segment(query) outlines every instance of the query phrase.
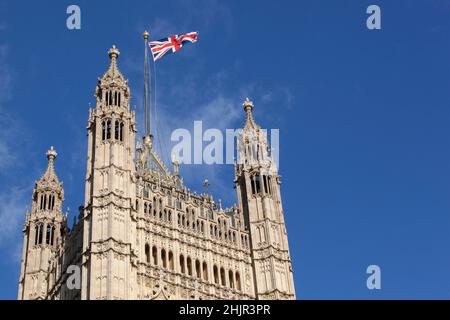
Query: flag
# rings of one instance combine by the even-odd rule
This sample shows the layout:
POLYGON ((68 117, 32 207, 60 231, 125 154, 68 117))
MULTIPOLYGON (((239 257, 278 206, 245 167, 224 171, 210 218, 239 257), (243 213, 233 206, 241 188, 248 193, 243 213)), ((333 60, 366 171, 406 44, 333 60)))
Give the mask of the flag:
POLYGON ((193 43, 197 42, 198 36, 198 32, 191 32, 181 35, 174 35, 167 38, 155 41, 150 41, 149 44, 153 57, 154 61, 155 61, 163 57, 167 53, 174 53, 180 50, 183 45, 188 42, 193 43))

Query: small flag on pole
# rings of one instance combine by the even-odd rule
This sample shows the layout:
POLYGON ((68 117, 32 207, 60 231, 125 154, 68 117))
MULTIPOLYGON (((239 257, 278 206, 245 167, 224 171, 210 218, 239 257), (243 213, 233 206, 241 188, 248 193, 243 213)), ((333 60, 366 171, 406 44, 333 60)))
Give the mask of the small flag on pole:
POLYGON ((150 41, 149 44, 153 57, 154 61, 158 60, 168 53, 174 53, 180 50, 183 45, 188 42, 193 43, 197 42, 198 38, 198 32, 192 32, 181 35, 174 35, 160 40, 154 41, 150 41))

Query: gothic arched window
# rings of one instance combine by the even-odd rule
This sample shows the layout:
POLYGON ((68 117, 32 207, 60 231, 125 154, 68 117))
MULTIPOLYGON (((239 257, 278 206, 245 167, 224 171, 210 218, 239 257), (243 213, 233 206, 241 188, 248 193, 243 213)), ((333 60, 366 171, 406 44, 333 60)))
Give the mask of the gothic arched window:
POLYGON ((44 195, 40 195, 40 210, 43 210, 44 209, 44 205, 43 207, 44 203, 44 195))
POLYGON ((120 123, 117 119, 115 122, 115 127, 114 136, 115 140, 119 140, 120 130, 120 123))
POLYGON ((35 228, 35 245, 39 244, 38 243, 39 231, 39 225, 36 225, 35 228))
POLYGON ((173 253, 172 250, 171 252, 170 250, 168 256, 169 264, 169 268, 172 272, 174 269, 173 253))
POLYGON ((203 272, 203 279, 206 281, 208 281, 208 274, 207 263, 205 262, 204 261, 202 266, 203 272))
POLYGON ((221 285, 224 286, 226 285, 226 282, 225 271, 223 267, 220 269, 220 273, 221 285))
POLYGON ((38 238, 38 244, 42 244, 43 238, 43 225, 41 224, 39 225, 38 238))
POLYGON ((192 261, 190 257, 188 257, 187 260, 187 267, 188 275, 191 276, 192 276, 192 261))
POLYGON ((106 138, 106 121, 103 121, 102 124, 102 140, 103 142, 106 138))
POLYGON ((106 138, 107 140, 111 139, 111 120, 107 119, 109 120, 106 120, 106 138))
POLYGON ((182 255, 180 255, 180 269, 181 273, 185 274, 183 273, 185 273, 185 269, 184 256, 182 255))
POLYGON ((54 238, 55 228, 53 225, 51 231, 51 236, 50 245, 53 246, 54 242, 54 238))
POLYGON ((153 261, 153 265, 157 266, 158 265, 158 261, 157 250, 156 246, 153 246, 152 251, 153 261))
POLYGON ((201 279, 201 267, 199 259, 198 261, 197 259, 195 263, 196 273, 196 277, 199 279, 201 279))
POLYGON ((50 243, 51 237, 51 233, 52 229, 51 225, 47 225, 46 232, 46 240, 45 242, 48 246, 50 243))
POLYGON ((46 209, 47 201, 47 195, 44 195, 44 200, 43 207, 44 211, 46 209))
POLYGON ((229 272, 229 284, 230 288, 234 289, 234 282, 233 273, 230 269, 229 272))
POLYGON ((236 288, 239 292, 241 289, 240 275, 239 272, 236 272, 235 275, 236 288))
POLYGON ((109 119, 102 121, 102 140, 106 140, 111 139, 111 120, 109 119))
POLYGON ((215 284, 219 284, 219 282, 218 267, 215 265, 214 264, 213 270, 214 278, 214 282, 215 284))
POLYGON ((146 263, 148 263, 149 265, 150 261, 150 247, 147 243, 145 246, 145 259, 146 263))
POLYGON ((163 268, 167 268, 166 253, 165 249, 162 249, 161 252, 161 256, 162 266, 163 268))
POLYGON ((119 140, 122 141, 123 141, 123 130, 124 126, 123 122, 120 122, 119 131, 120 132, 119 136, 119 140))

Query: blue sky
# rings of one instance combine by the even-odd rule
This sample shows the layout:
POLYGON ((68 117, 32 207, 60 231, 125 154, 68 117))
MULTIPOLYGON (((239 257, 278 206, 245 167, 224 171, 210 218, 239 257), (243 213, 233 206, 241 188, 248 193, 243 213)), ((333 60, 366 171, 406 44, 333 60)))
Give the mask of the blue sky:
MULTIPOLYGON (((205 128, 238 128, 245 122, 241 103, 247 95, 255 102, 254 117, 264 128, 280 128, 280 173, 282 177, 282 192, 298 299, 450 299, 450 293, 450 79, 450 0, 416 1, 312 1, 94 1, 0 1, 0 254, 0 299, 16 299, 22 241, 21 230, 26 206, 30 206, 32 185, 46 167, 45 151, 53 144, 59 154, 56 164, 57 174, 64 182, 67 206, 73 212, 83 203, 86 149, 86 127, 89 104, 95 105, 93 95, 97 77, 102 75, 108 64, 107 50, 115 43, 120 49, 119 67, 128 79, 141 124, 143 44, 141 34, 145 28, 157 39, 175 33, 200 31, 199 42, 161 60, 157 67, 157 92, 160 146, 162 152, 170 148, 169 133, 176 128, 192 128, 194 120, 203 120, 205 128), (382 274, 382 290, 372 292, 366 288, 366 267, 372 264, 380 265, 382 274), (382 30, 371 31, 366 28, 366 8, 371 4, 380 5, 382 14, 382 30), (66 7, 71 4, 79 4, 82 16, 81 30, 69 31, 66 27, 66 7)), ((229 205, 236 201, 232 185, 233 169, 230 165, 208 166, 185 165, 180 168, 185 181, 192 190, 203 191, 201 184, 205 177, 211 181, 210 191, 229 205)))

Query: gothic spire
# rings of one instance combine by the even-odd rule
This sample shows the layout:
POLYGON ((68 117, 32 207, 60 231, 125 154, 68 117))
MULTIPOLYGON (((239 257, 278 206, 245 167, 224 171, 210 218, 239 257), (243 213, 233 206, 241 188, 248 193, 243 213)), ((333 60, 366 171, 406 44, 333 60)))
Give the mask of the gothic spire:
POLYGON ((61 184, 55 171, 55 167, 54 163, 57 155, 58 155, 52 145, 50 148, 46 153, 48 161, 47 169, 40 179, 39 178, 38 184, 43 184, 43 183, 59 185, 61 184))
POLYGON ((120 52, 118 48, 114 45, 108 50, 108 54, 110 58, 110 65, 108 69, 101 79, 103 81, 109 80, 112 81, 116 80, 117 81, 121 81, 126 82, 126 81, 119 69, 117 64, 117 60, 120 54, 120 52))
POLYGON ((57 157, 57 153, 55 149, 51 145, 51 148, 47 151, 46 155, 48 160, 47 168, 45 172, 37 182, 36 185, 37 188, 46 189, 51 189, 58 192, 58 193, 62 191, 62 184, 59 180, 56 174, 54 167, 54 161, 57 157))
POLYGON ((256 124, 253 117, 252 111, 254 107, 253 102, 248 99, 250 98, 247 97, 243 104, 243 107, 245 111, 247 116, 245 125, 244 126, 244 130, 255 129, 260 129, 259 125, 256 124))

